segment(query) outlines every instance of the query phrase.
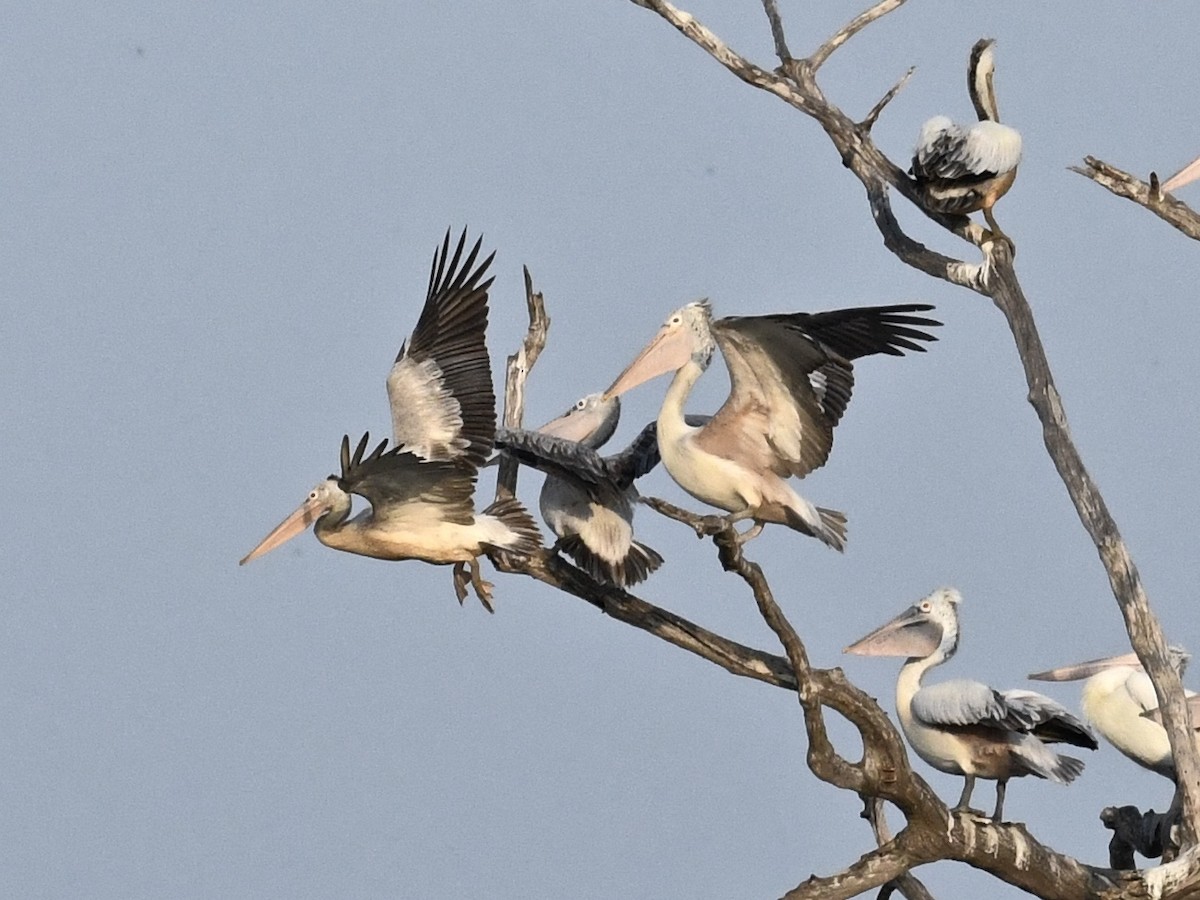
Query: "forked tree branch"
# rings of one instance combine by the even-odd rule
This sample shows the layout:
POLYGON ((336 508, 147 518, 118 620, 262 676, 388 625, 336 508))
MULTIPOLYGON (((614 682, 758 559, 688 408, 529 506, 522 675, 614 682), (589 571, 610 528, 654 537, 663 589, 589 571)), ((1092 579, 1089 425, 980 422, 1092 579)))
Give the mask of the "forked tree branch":
POLYGON ((1116 195, 1130 200, 1147 209, 1190 238, 1200 241, 1200 215, 1185 203, 1163 193, 1156 174, 1152 172, 1148 182, 1092 156, 1086 156, 1083 166, 1071 166, 1070 170, 1087 177, 1116 195))
MULTIPOLYGON (((807 60, 784 60, 780 74, 768 72, 738 55, 698 20, 664 0, 632 0, 639 5, 652 10, 746 83, 773 94, 820 123, 841 155, 842 161, 864 183, 876 223, 888 247, 907 264, 990 297, 1006 316, 1026 373, 1030 401, 1042 422, 1044 442, 1084 526, 1094 542, 1126 624, 1129 639, 1156 687, 1179 773, 1177 802, 1183 811, 1184 842, 1194 846, 1200 821, 1200 769, 1179 679, 1167 663, 1166 646, 1159 624, 1151 611, 1140 578, 1113 519, 1086 470, 1070 436, 1068 425, 1031 313, 1016 276, 1008 246, 999 241, 983 244, 980 229, 963 218, 939 216, 924 210, 913 183, 875 147, 868 134, 825 98, 814 77, 826 58, 856 32, 900 4, 884 1, 849 23, 807 60), (983 266, 974 266, 936 254, 906 236, 897 224, 887 193, 890 185, 948 230, 985 248, 983 266)), ((959 841, 952 841, 959 858, 1045 896, 1060 896, 1061 877, 1052 884, 1024 877, 1024 863, 1029 860, 1024 836, 1016 841, 1016 852, 1008 864, 977 858, 959 841)), ((1200 888, 1200 865, 1181 870, 1179 864, 1195 855, 1191 851, 1171 866, 1170 876, 1155 874, 1154 883, 1180 892, 1200 888)), ((1110 872, 1089 868, 1061 856, 1055 864, 1067 863, 1090 890, 1113 889, 1110 872)), ((764 2, 777 48, 786 48, 782 23, 770 2, 764 2)), ((966 827, 963 838, 972 838, 973 823, 959 819, 966 827)), ((1076 891, 1085 885, 1078 880, 1070 888, 1076 891)))

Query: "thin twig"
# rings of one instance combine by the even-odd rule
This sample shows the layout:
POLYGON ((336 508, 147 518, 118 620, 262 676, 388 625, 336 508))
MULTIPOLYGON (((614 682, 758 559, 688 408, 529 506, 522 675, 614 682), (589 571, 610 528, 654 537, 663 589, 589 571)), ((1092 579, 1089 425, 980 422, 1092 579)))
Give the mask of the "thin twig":
POLYGON ((868 25, 901 6, 907 0, 881 0, 879 2, 855 18, 822 44, 818 50, 808 57, 807 63, 814 74, 830 55, 856 34, 868 25))
POLYGON ((786 41, 781 17, 775 0, 762 0, 765 12, 769 22, 777 56, 781 63, 787 63, 792 57, 786 41))
POLYGON ((1200 215, 1186 204, 1163 192, 1160 186, 1156 185, 1157 176, 1152 172, 1150 182, 1145 182, 1133 175, 1094 157, 1086 156, 1083 166, 1071 166, 1070 170, 1087 177, 1116 195, 1144 207, 1188 237, 1200 241, 1200 215))
POLYGON ((875 105, 858 125, 865 133, 869 133, 883 110, 905 86, 917 68, 913 65, 875 105))

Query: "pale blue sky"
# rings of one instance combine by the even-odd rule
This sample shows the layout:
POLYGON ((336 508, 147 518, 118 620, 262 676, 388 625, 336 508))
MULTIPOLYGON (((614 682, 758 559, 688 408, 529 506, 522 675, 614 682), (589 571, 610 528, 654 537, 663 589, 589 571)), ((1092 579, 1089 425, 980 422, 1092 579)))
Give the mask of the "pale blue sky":
MULTIPOLYGON (((455 603, 448 570, 335 554, 307 536, 242 570, 235 563, 334 466, 341 434, 388 430, 383 376, 420 308, 430 255, 447 227, 467 225, 498 251, 490 339, 495 373, 524 330, 520 266, 529 265, 554 317, 550 344, 530 383, 529 419, 541 422, 610 380, 676 305, 707 295, 720 315, 915 301, 936 302, 943 340, 920 359, 865 359, 829 465, 802 483, 806 497, 849 514, 847 554, 776 528, 751 545, 819 666, 841 665, 890 709, 895 661, 842 659, 839 648, 946 582, 964 591, 962 652, 943 672, 1015 687, 1029 671, 1123 649, 1123 632, 1102 571, 1044 452, 1008 330, 988 301, 908 271, 883 249, 860 188, 812 121, 739 83, 653 15, 621 0, 525 3, 45 3, 10 9, 0 40, 0 179, 0 442, 10 491, 0 531, 7 575, 0 649, 0 895, 34 897, 768 897, 847 864, 871 846, 855 800, 808 774, 799 705, 785 692, 739 679, 526 580, 496 578, 496 615, 455 603)), ((1164 224, 1064 169, 1089 152, 1136 171, 1169 173, 1200 153, 1194 49, 1200 6, 1121 3, 1010 4, 913 1, 839 51, 822 72, 826 93, 860 117, 910 64, 919 70, 876 127, 879 144, 903 163, 922 120, 934 112, 969 117, 964 68, 973 41, 996 36, 1001 114, 1025 134, 1025 164, 996 216, 1019 245, 1018 263, 1085 459, 1123 528, 1170 638, 1196 648, 1195 458, 1199 252, 1164 224)), ((1050 844, 1095 864, 1107 859, 1099 808, 1118 802, 1165 808, 1170 786, 1103 747, 1070 789, 1029 780, 1013 784, 1005 810, 1050 844)), ((728 636, 776 651, 745 590, 686 529, 642 512, 640 533, 669 560, 641 594, 728 636)), ((770 65, 770 39, 757 0, 708 0, 688 7, 741 50, 770 65)), ((782 2, 793 51, 807 52, 861 4, 782 2)), ((920 873, 941 897, 982 889, 982 877, 950 864, 920 873)), ((629 398, 622 440, 655 415, 662 381, 629 398)), ((942 251, 973 255, 899 202, 901 219, 942 251)), ((692 407, 711 411, 725 386, 718 366, 704 380, 692 407)), ((679 502, 682 493, 659 471, 643 487, 679 502)), ((961 781, 916 766, 952 802, 961 781)), ((522 496, 535 500, 537 475, 523 476, 522 496)), ((1076 707, 1077 686, 1048 689, 1076 707)))

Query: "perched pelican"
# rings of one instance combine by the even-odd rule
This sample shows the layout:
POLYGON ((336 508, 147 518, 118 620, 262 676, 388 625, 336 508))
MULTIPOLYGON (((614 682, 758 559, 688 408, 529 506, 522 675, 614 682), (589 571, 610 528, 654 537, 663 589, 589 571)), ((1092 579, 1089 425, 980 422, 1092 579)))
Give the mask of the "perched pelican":
POLYGON ((1197 158, 1163 183, 1160 189, 1164 192, 1171 192, 1192 182, 1200 178, 1200 158, 1197 158))
POLYGON ((708 301, 693 302, 672 313, 652 340, 604 394, 613 398, 662 373, 675 372, 657 420, 658 447, 671 478, 693 497, 729 512, 730 524, 750 518, 755 524, 739 537, 745 542, 760 533, 765 523, 781 523, 841 551, 845 547, 845 514, 814 506, 789 487, 788 476, 803 477, 826 462, 832 448, 833 431, 849 403, 854 382, 852 360, 871 354, 903 355, 905 351, 924 351, 920 342, 936 338, 914 326, 938 326, 938 321, 912 314, 933 309, 925 304, 868 307, 821 312, 722 318, 713 322, 708 301), (682 409, 690 391, 711 360, 715 347, 720 347, 730 374, 731 394, 711 419, 689 422, 682 409))
MULTIPOLYGON (((1158 700, 1152 683, 1134 652, 1122 655, 1088 661, 1033 674, 1028 678, 1045 681, 1066 681, 1086 679, 1082 689, 1082 709, 1086 718, 1105 739, 1124 755, 1135 763, 1174 781, 1175 769, 1166 731, 1157 717, 1158 700)), ((1181 677, 1190 656, 1179 647, 1169 647, 1169 661, 1181 677)), ((1185 691, 1190 703, 1198 697, 1194 691, 1185 691)), ((1200 721, 1194 716, 1198 711, 1193 704, 1193 725, 1200 721)))
POLYGON ((454 585, 460 602, 465 598, 468 576, 480 600, 491 611, 491 585, 483 580, 478 557, 492 548, 531 553, 540 547, 540 534, 532 518, 515 499, 498 501, 477 515, 472 504, 477 471, 492 450, 495 428, 495 403, 485 338, 490 280, 483 281, 494 254, 475 267, 481 239, 463 260, 465 229, 450 259, 450 232, 433 259, 426 301, 411 339, 403 346, 387 378, 396 447, 385 453, 386 440, 364 458, 369 436, 364 435, 351 455, 348 436, 341 443, 341 472, 316 485, 302 504, 241 561, 241 565, 274 549, 315 523, 314 534, 323 544, 340 550, 388 560, 417 559, 436 564, 454 564, 454 585), (351 493, 364 497, 372 507, 350 519, 351 493))
POLYGON ((620 415, 619 397, 606 398, 597 393, 581 398, 565 414, 534 431, 499 431, 495 445, 524 463, 547 473, 539 499, 542 517, 558 538, 555 548, 566 553, 597 581, 627 587, 642 582, 664 562, 655 550, 633 539, 632 521, 638 494, 633 481, 657 466, 659 458, 654 424, 648 425, 623 453, 603 458, 596 451, 614 434, 620 415))
POLYGON ((957 590, 943 587, 844 650, 848 653, 867 656, 906 656, 896 687, 897 711, 903 732, 916 753, 938 771, 965 776, 965 785, 955 811, 967 810, 976 777, 997 780, 997 801, 992 820, 1001 821, 1006 785, 1009 778, 1031 774, 1063 784, 1072 782, 1085 768, 1081 760, 1052 752, 1045 743, 1064 742, 1091 749, 1098 747, 1095 738, 1084 724, 1050 698, 1025 690, 998 691, 979 682, 959 679, 922 688, 925 672, 949 659, 956 651, 959 637, 958 606, 962 598, 957 590))
POLYGON ((994 236, 1006 238, 993 217, 992 207, 1012 186, 1021 157, 1022 141, 1020 134, 1013 128, 1000 124, 993 84, 994 64, 994 40, 982 39, 972 47, 968 71, 968 88, 979 122, 970 126, 958 125, 945 116, 936 116, 923 123, 915 148, 910 172, 922 190, 925 206, 940 213, 965 215, 981 209, 994 236))

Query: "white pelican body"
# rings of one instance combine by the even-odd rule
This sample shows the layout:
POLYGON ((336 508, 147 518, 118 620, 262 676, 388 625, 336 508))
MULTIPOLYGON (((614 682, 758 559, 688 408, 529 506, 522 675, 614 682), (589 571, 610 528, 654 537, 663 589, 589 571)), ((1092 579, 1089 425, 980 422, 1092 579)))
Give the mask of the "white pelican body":
POLYGON ((788 476, 803 477, 825 463, 832 448, 834 429, 849 402, 854 382, 852 359, 878 353, 901 355, 907 350, 925 350, 919 342, 935 339, 913 325, 935 326, 941 323, 911 314, 933 308, 919 304, 839 310, 821 313, 722 318, 714 322, 706 300, 675 310, 649 344, 606 391, 607 397, 615 397, 660 374, 674 372, 657 420, 659 450, 668 473, 689 495, 728 512, 729 523, 751 518, 755 524, 740 537, 744 541, 758 534, 766 522, 784 524, 841 551, 845 543, 845 516, 841 512, 815 507, 790 487, 788 476), (717 346, 721 349, 731 380, 731 393, 716 414, 707 420, 691 419, 683 413, 686 400, 717 346))
MULTIPOLYGON (((1134 653, 1130 653, 1072 665, 1030 675, 1034 680, 1059 681, 1084 679, 1081 704, 1084 715, 1100 734, 1121 753, 1139 765, 1174 781, 1175 769, 1166 731, 1155 716, 1159 703, 1152 683, 1134 653)), ((1172 663, 1181 676, 1189 655, 1173 646, 1169 650, 1172 663)), ((1190 703, 1198 695, 1193 691, 1185 691, 1190 703)))
POLYGON ((994 66, 994 41, 985 39, 976 43, 972 49, 968 71, 968 90, 979 120, 973 125, 960 125, 945 116, 936 116, 923 123, 913 154, 911 173, 921 189, 925 205, 936 212, 965 215, 981 209, 995 237, 1003 236, 992 215, 992 206, 1012 187, 1022 155, 1022 140, 1019 131, 1000 123, 993 84, 994 66))
POLYGON ((527 465, 547 472, 538 503, 544 520, 558 538, 556 546, 599 582, 627 587, 642 581, 664 562, 654 549, 634 539, 633 516, 639 495, 633 481, 656 467, 659 458, 653 426, 645 429, 623 453, 601 458, 596 451, 614 434, 620 415, 620 399, 593 393, 579 400, 568 412, 533 432, 503 430, 497 437, 497 446, 527 465))
POLYGON ((997 802, 992 819, 1001 821, 1007 780, 1030 774, 1066 785, 1083 771, 1083 761, 1051 751, 1046 742, 1065 742, 1095 750, 1097 741, 1083 724, 1055 701, 1034 692, 1020 690, 998 691, 977 681, 954 680, 924 687, 923 681, 928 670, 948 660, 956 652, 959 635, 957 607, 962 598, 956 590, 943 587, 844 650, 857 655, 908 657, 897 679, 896 708, 904 735, 919 757, 940 771, 965 777, 964 789, 955 810, 967 810, 976 777, 997 780, 997 802))
POLYGON ((436 564, 455 564, 454 583, 460 602, 466 595, 467 568, 477 595, 490 611, 491 586, 482 580, 478 557, 492 548, 531 553, 541 545, 537 526, 515 499, 499 501, 477 514, 472 500, 478 470, 492 449, 495 430, 495 403, 485 338, 489 280, 483 281, 492 256, 473 269, 481 245, 478 241, 464 259, 465 230, 450 260, 449 232, 434 258, 425 305, 410 340, 402 348, 387 378, 396 447, 388 452, 386 439, 364 458, 369 436, 364 435, 351 455, 348 435, 341 443, 341 475, 331 476, 313 489, 304 503, 241 560, 243 564, 276 548, 312 524, 318 540, 334 549, 387 560, 417 559, 436 564), (370 509, 350 518, 352 493, 369 501, 370 509))

